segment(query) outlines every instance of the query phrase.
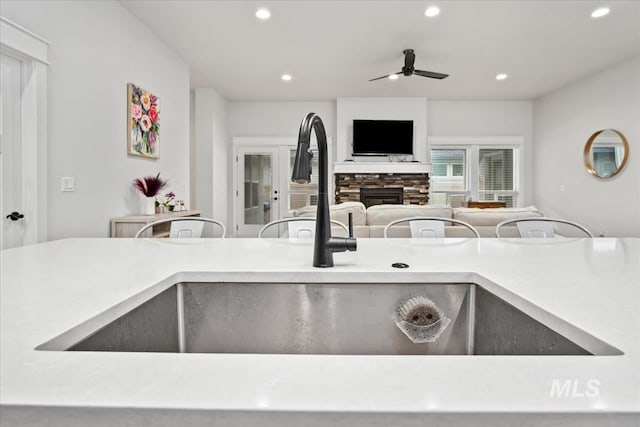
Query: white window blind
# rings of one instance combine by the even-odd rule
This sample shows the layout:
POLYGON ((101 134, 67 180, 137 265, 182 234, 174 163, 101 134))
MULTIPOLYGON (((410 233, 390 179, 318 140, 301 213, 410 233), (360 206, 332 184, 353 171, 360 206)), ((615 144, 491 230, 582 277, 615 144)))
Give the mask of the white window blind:
POLYGON ((513 167, 513 149, 479 149, 479 190, 486 190, 490 191, 499 190, 514 190, 513 167))
POLYGON ((509 148, 502 149, 500 148, 482 149, 479 150, 479 169, 478 190, 480 200, 495 200, 504 201, 508 207, 513 207, 514 203, 514 174, 513 149, 509 148))
POLYGON ((517 148, 512 146, 502 146, 491 144, 489 148, 482 148, 490 144, 486 142, 480 143, 456 144, 456 147, 438 146, 434 144, 431 151, 432 171, 430 178, 430 204, 445 204, 456 206, 469 199, 475 200, 504 201, 507 207, 517 206, 517 200, 519 192, 517 186, 518 166, 516 161, 517 157, 517 148))

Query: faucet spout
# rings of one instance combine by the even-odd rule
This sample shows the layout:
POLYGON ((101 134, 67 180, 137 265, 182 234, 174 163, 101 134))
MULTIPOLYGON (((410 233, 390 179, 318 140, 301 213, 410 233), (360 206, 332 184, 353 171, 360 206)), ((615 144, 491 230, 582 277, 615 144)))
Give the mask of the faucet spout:
POLYGON ((328 195, 328 160, 326 132, 321 118, 316 113, 308 113, 302 121, 299 132, 298 142, 292 175, 292 182, 309 182, 311 174, 311 161, 312 155, 310 150, 311 132, 315 131, 318 148, 319 162, 318 202, 316 214, 316 228, 315 233, 313 266, 322 268, 333 267, 333 252, 355 251, 358 246, 350 231, 350 237, 345 238, 331 237, 328 195))

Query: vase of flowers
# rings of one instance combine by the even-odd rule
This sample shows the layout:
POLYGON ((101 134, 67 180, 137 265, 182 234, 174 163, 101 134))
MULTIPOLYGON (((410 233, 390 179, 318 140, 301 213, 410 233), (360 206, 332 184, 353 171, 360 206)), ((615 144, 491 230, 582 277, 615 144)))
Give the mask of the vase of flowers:
POLYGON ((163 213, 168 211, 170 212, 174 211, 175 205, 174 198, 175 200, 175 194, 172 192, 168 192, 161 198, 156 198, 155 203, 156 212, 163 213))
POLYGON ((144 215, 155 215, 155 206, 156 202, 155 197, 167 184, 169 182, 160 178, 160 172, 155 176, 147 176, 140 178, 136 178, 133 182, 134 187, 145 197, 144 206, 144 215))

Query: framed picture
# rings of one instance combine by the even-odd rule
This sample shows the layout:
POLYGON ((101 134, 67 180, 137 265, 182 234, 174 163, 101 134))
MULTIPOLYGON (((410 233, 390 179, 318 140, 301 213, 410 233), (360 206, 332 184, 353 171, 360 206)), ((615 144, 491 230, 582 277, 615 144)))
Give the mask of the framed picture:
POLYGON ((156 159, 159 158, 159 145, 160 113, 159 98, 155 95, 144 89, 132 83, 128 83, 128 106, 127 110, 128 120, 128 154, 133 155, 156 159))

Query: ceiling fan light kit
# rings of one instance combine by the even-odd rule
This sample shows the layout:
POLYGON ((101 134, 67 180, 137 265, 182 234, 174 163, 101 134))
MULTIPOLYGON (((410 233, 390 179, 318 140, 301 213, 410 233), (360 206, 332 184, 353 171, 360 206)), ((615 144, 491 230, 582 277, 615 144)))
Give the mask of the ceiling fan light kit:
POLYGON ((419 70, 414 68, 415 58, 415 54, 413 49, 406 49, 402 52, 405 55, 404 64, 400 72, 395 73, 371 79, 368 81, 373 81, 388 78, 395 79, 390 76, 396 76, 401 74, 407 77, 414 75, 431 78, 440 79, 444 79, 450 75, 446 74, 430 71, 419 70))

